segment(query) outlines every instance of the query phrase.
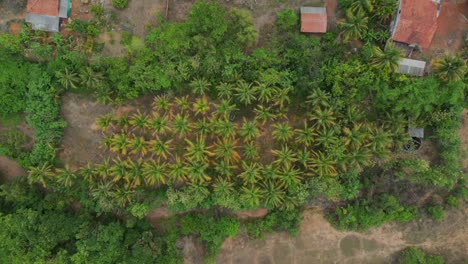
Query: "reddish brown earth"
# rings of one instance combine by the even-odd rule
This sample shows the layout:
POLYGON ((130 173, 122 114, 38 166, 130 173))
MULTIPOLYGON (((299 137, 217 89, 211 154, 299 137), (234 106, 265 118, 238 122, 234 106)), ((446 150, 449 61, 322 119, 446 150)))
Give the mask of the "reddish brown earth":
POLYGON ((462 151, 461 155, 463 160, 463 164, 465 173, 468 173, 468 109, 465 109, 463 113, 463 121, 462 126, 459 130, 459 135, 462 142, 462 151))
POLYGON ((0 156, 0 181, 5 180, 5 181, 9 181, 17 177, 21 176, 25 176, 27 173, 24 169, 20 167, 16 161, 7 158, 3 156, 0 156))

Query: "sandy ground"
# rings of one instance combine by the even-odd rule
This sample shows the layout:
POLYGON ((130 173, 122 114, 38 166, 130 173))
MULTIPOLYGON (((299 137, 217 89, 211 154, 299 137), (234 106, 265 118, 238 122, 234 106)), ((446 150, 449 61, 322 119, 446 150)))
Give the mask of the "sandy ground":
MULTIPOLYGON (((422 220, 404 224, 388 224, 378 228, 372 229, 364 233, 348 232, 342 232, 335 229, 324 219, 322 212, 316 209, 310 209, 305 212, 304 219, 298 236, 294 238, 284 233, 268 234, 264 240, 250 240, 244 236, 226 240, 217 261, 221 264, 232 264, 236 263, 249 264, 271 263, 278 264, 308 264, 315 263, 326 264, 331 263, 358 264, 365 264, 392 263, 397 252, 408 246, 416 246, 421 247, 433 253, 441 254, 447 259, 447 263, 464 263, 468 258, 468 223, 466 219, 468 211, 468 206, 463 209, 449 212, 444 222, 439 224, 431 220, 422 220)), ((189 250, 190 255, 186 259, 186 263, 199 263, 200 256, 193 255, 197 251, 189 250)))
POLYGON ((7 181, 14 179, 15 177, 24 176, 26 175, 26 171, 22 168, 20 167, 16 161, 9 159, 3 156, 0 156, 0 181, 4 180, 7 181))

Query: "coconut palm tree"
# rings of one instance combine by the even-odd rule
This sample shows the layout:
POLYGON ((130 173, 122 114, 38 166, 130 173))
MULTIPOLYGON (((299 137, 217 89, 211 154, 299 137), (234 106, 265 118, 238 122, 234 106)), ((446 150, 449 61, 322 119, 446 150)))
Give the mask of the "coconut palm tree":
POLYGON ((169 110, 171 106, 171 99, 169 96, 165 95, 160 95, 162 96, 156 96, 153 101, 153 109, 155 112, 159 112, 163 113, 169 110))
POLYGON ((385 159, 391 154, 390 150, 393 145, 392 138, 392 134, 388 132, 384 131, 384 129, 380 127, 373 127, 369 128, 371 142, 370 140, 370 147, 373 152, 381 159, 385 159))
POLYGON ((204 96, 205 97, 197 98, 193 104, 193 110, 196 115, 204 115, 210 110, 210 106, 208 101, 206 97, 204 96))
POLYGON ((189 99, 188 96, 180 96, 175 98, 175 103, 178 107, 179 106, 181 112, 183 112, 190 109, 189 99))
POLYGON ((399 63, 402 58, 402 54, 400 50, 396 48, 393 42, 388 42, 386 46, 385 50, 381 50, 378 46, 374 46, 372 50, 373 52, 371 62, 373 66, 377 69, 383 70, 388 72, 392 72, 396 71, 399 67, 399 63))
POLYGON ((148 144, 152 155, 156 155, 159 161, 162 157, 166 161, 170 155, 171 157, 171 152, 173 148, 171 144, 173 140, 171 139, 165 141, 158 138, 152 140, 150 140, 148 144))
POLYGON ((91 67, 86 67, 82 68, 79 75, 80 83, 82 86, 88 89, 95 89, 99 87, 102 83, 104 80, 104 75, 101 73, 93 71, 91 67))
POLYGON ((167 164, 161 163, 159 161, 151 160, 151 161, 144 163, 143 166, 142 171, 146 184, 152 186, 158 186, 162 184, 166 184, 166 182, 167 164))
POLYGON ((131 135, 131 136, 128 141, 128 146, 130 150, 130 154, 135 155, 145 156, 148 152, 148 145, 144 138, 140 136, 131 135))
POLYGON ((242 201, 243 204, 248 208, 257 208, 262 200, 265 193, 266 192, 254 185, 249 185, 251 186, 243 186, 241 190, 241 194, 240 197, 242 201))
POLYGON ((353 105, 354 106, 348 106, 344 115, 344 119, 346 120, 348 124, 352 124, 357 123, 363 120, 364 116, 364 112, 357 108, 353 105))
POLYGON ((130 142, 129 138, 126 134, 122 133, 118 134, 114 134, 112 138, 111 139, 111 146, 110 150, 113 152, 117 153, 121 153, 123 155, 127 155, 128 151, 128 147, 130 142))
POLYGON ((162 135, 166 133, 167 132, 171 131, 171 127, 170 125, 169 118, 165 115, 160 115, 156 112, 155 111, 153 117, 148 120, 147 127, 149 129, 153 132, 153 135, 162 135))
POLYGON ((305 169, 308 169, 308 165, 310 164, 311 159, 311 155, 310 151, 306 148, 302 148, 304 149, 298 151, 297 154, 297 162, 301 164, 305 169))
POLYGON ((100 183, 96 185, 96 187, 91 189, 90 192, 91 197, 96 201, 98 206, 101 210, 102 211, 109 211, 115 208, 115 206, 113 202, 115 197, 115 193, 113 191, 113 183, 111 182, 100 182, 100 183))
POLYGON ((197 135, 204 137, 208 135, 208 134, 212 132, 212 123, 207 121, 206 117, 201 119, 197 120, 194 125, 194 129, 197 135))
POLYGON ((129 188, 125 186, 121 187, 117 187, 114 194, 115 199, 117 202, 121 207, 124 207, 130 203, 131 203, 134 197, 133 197, 135 192, 129 188))
POLYGON ((281 109, 283 109, 286 103, 290 103, 291 99, 290 101, 289 93, 292 89, 292 87, 284 87, 286 88, 279 89, 275 89, 274 92, 274 100, 273 98, 274 105, 278 106, 281 109))
POLYGON ((365 127, 364 129, 362 124, 354 124, 352 128, 348 128, 348 127, 343 128, 344 138, 344 143, 347 147, 356 148, 362 147, 364 143, 369 135, 368 131, 366 131, 365 127))
POLYGON ((193 93, 201 95, 205 95, 209 90, 211 86, 210 82, 204 78, 197 78, 190 82, 189 86, 192 90, 193 93))
POLYGON ((244 153, 244 158, 248 160, 255 160, 259 158, 258 149, 255 142, 253 141, 249 141, 244 144, 244 148, 243 155, 244 153))
POLYGON ((185 156, 189 161, 194 162, 207 162, 209 156, 213 156, 215 154, 210 151, 210 147, 207 146, 203 137, 198 137, 195 142, 190 141, 189 139, 185 139, 185 141, 187 145, 185 149, 186 149, 185 156))
POLYGON ((257 92, 255 87, 252 87, 252 84, 248 83, 243 80, 239 80, 241 81, 238 81, 237 86, 235 89, 236 93, 235 94, 236 99, 240 102, 245 105, 250 105, 256 98, 256 94, 257 92))
POLYGON ((336 135, 335 131, 332 129, 323 129, 318 131, 318 135, 316 139, 316 144, 323 147, 327 149, 329 149, 334 146, 339 142, 339 138, 336 135))
POLYGON ((113 164, 110 168, 110 174, 111 174, 113 179, 112 180, 113 182, 117 182, 127 177, 127 165, 126 161, 121 160, 121 159, 119 156, 118 158, 114 160, 114 166, 113 164))
POLYGON ((216 87, 217 92, 219 97, 224 99, 229 100, 232 98, 234 91, 234 86, 231 84, 226 83, 222 83, 217 86, 216 87))
POLYGON ((124 114, 117 118, 116 117, 116 122, 119 127, 123 130, 126 131, 130 125, 130 120, 128 114, 124 114))
POLYGON ((239 131, 239 134, 244 138, 244 142, 245 141, 255 140, 259 135, 259 130, 257 126, 257 122, 254 120, 251 121, 247 120, 244 116, 242 126, 239 131))
POLYGON ((299 145, 303 145, 307 147, 311 146, 314 141, 317 134, 313 128, 312 127, 308 127, 307 121, 304 121, 304 128, 302 129, 297 129, 295 130, 296 134, 295 143, 299 145))
POLYGON ((41 183, 43 187, 46 187, 49 179, 55 175, 52 171, 52 166, 46 162, 46 163, 43 164, 35 167, 30 167, 28 175, 28 181, 31 183, 37 183, 35 182, 41 183))
POLYGON ((234 138, 236 135, 238 129, 236 124, 226 119, 220 119, 215 122, 215 132, 219 135, 224 138, 234 138))
POLYGON ((255 88, 258 92, 258 100, 262 103, 264 104, 269 103, 271 102, 274 95, 275 89, 278 89, 265 83, 262 83, 256 82, 256 84, 255 88))
POLYGON ((285 198, 285 193, 279 181, 269 180, 267 180, 261 184, 261 186, 265 193, 264 194, 264 203, 267 208, 279 208, 282 204, 285 198))
POLYGON ((105 114, 97 119, 96 123, 103 132, 107 131, 112 125, 113 121, 113 118, 111 114, 105 114))
POLYGON ((179 158, 181 157, 176 156, 175 160, 171 165, 170 163, 168 172, 169 178, 169 182, 172 184, 179 182, 183 182, 187 180, 187 165, 179 158))
POLYGON ((317 107, 313 112, 309 113, 309 119, 315 122, 314 126, 316 126, 322 129, 327 129, 333 127, 336 123, 336 119, 334 111, 330 108, 325 108, 323 109, 319 107, 317 107))
POLYGON ((260 179, 262 175, 261 170, 262 169, 260 164, 255 162, 250 162, 242 161, 242 168, 243 172, 239 174, 239 176, 243 181, 243 185, 249 185, 254 184, 260 179))
POLYGON ((316 88, 312 90, 312 92, 307 97, 306 103, 311 106, 315 108, 316 107, 323 107, 328 108, 330 105, 331 95, 327 92, 318 88, 316 88))
POLYGON ((364 13, 354 13, 349 10, 346 13, 346 20, 337 23, 339 27, 341 33, 340 33, 343 37, 345 42, 348 42, 350 40, 362 39, 368 28, 368 17, 366 17, 364 13))
POLYGON ((257 105, 254 111, 256 115, 255 118, 255 120, 261 120, 263 125, 265 125, 266 122, 270 120, 274 120, 275 116, 269 107, 265 107, 262 105, 257 105))
POLYGON ((287 123, 278 123, 273 125, 273 129, 274 129, 272 133, 272 137, 276 140, 284 143, 285 142, 289 141, 294 135, 294 129, 287 123))
POLYGON ((111 136, 105 135, 103 132, 103 139, 100 144, 100 148, 102 148, 106 149, 106 150, 111 148, 113 136, 111 136))
POLYGON ((374 9, 372 0, 354 0, 348 10, 355 14, 360 13, 365 13, 372 14, 372 13, 374 9))
POLYGON ((347 159, 346 163, 348 168, 358 168, 360 169, 366 166, 367 166, 371 165, 373 161, 372 161, 370 152, 366 149, 359 148, 353 150, 349 153, 346 154, 347 159))
POLYGON ((222 159, 228 163, 235 162, 239 162, 240 158, 240 156, 236 149, 238 148, 236 140, 233 140, 226 138, 221 139, 218 139, 218 141, 215 145, 215 148, 214 153, 216 157, 222 159))
POLYGON ((283 166, 279 171, 278 176, 278 180, 281 184, 287 188, 291 186, 296 185, 300 183, 302 178, 300 175, 301 175, 301 171, 297 169, 294 168, 294 166, 283 166))
POLYGON ((462 57, 455 56, 451 55, 447 55, 441 59, 435 61, 435 70, 440 79, 444 81, 451 82, 460 81, 464 80, 467 72, 467 68, 466 63, 462 57))
POLYGON ((182 137, 187 133, 190 131, 190 126, 188 117, 184 115, 184 116, 177 114, 174 119, 172 126, 175 132, 179 134, 180 137, 182 137))
POLYGON ((232 204, 232 200, 226 203, 222 203, 227 199, 232 199, 235 195, 236 189, 235 191, 234 184, 227 179, 225 178, 218 177, 214 183, 213 184, 213 196, 217 198, 216 200, 217 202, 221 202, 220 206, 226 206, 232 204))
POLYGON ((89 183, 92 183, 97 175, 98 174, 95 168, 89 163, 88 162, 85 166, 79 169, 78 174, 83 180, 89 183))
POLYGON ((189 181, 193 183, 203 183, 211 180, 211 177, 205 172, 208 168, 208 164, 203 162, 192 162, 188 164, 187 169, 187 176, 189 177, 189 181))
POLYGON ((63 68, 63 70, 57 71, 55 75, 58 81, 63 87, 66 90, 72 89, 76 89, 78 84, 80 81, 79 77, 77 73, 73 72, 67 68, 63 68))
POLYGON ((336 162, 329 156, 326 153, 318 151, 320 152, 312 152, 313 156, 311 160, 310 166, 313 170, 315 174, 321 177, 330 176, 335 176, 337 175, 336 162))
POLYGON ((143 168, 143 163, 141 159, 135 161, 130 159, 126 160, 127 169, 128 173, 124 179, 126 180, 128 186, 136 187, 141 186, 141 185, 144 181, 143 168))
POLYGON ((129 124, 133 126, 133 129, 139 129, 143 131, 148 127, 149 121, 149 120, 148 116, 144 115, 138 109, 137 113, 134 113, 130 118, 129 124))
POLYGON ((112 176, 111 166, 109 160, 110 159, 105 159, 104 162, 98 165, 97 164, 96 170, 97 174, 103 179, 107 179, 107 177, 112 176))
POLYGON ((233 174, 233 172, 236 168, 237 170, 237 165, 231 164, 228 162, 224 160, 221 160, 215 163, 215 171, 221 175, 227 177, 231 177, 233 174))
POLYGON ((217 118, 229 119, 231 115, 232 112, 238 110, 236 106, 233 104, 231 104, 229 100, 224 100, 223 98, 220 103, 216 105, 215 116, 219 117, 217 118))
POLYGON ((281 150, 272 150, 271 152, 275 155, 276 159, 273 163, 276 164, 281 164, 285 166, 291 166, 296 160, 297 162, 296 154, 293 150, 289 149, 290 148, 286 145, 281 146, 281 150))

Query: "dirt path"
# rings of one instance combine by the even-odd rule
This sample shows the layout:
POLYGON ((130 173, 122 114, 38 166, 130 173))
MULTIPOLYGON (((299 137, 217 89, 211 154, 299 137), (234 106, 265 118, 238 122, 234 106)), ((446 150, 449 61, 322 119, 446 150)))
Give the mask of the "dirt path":
POLYGON ((468 109, 465 109, 463 113, 463 121, 462 126, 459 130, 459 135, 462 142, 462 156, 464 169, 465 173, 468 173, 468 109))
POLYGON ((245 264, 257 264, 264 263, 285 264, 342 263, 346 264, 357 263, 367 263, 371 264, 390 263, 394 260, 397 252, 408 246, 419 246, 433 253, 441 254, 447 259, 448 263, 462 263, 468 259, 468 224, 467 220, 468 207, 454 211, 450 211, 443 223, 438 224, 431 220, 421 220, 406 224, 388 224, 363 233, 337 231, 327 222, 320 211, 311 209, 306 211, 299 235, 293 238, 284 233, 268 234, 263 241, 250 241, 245 237, 238 237, 225 241, 217 263, 228 264, 240 263, 245 264))

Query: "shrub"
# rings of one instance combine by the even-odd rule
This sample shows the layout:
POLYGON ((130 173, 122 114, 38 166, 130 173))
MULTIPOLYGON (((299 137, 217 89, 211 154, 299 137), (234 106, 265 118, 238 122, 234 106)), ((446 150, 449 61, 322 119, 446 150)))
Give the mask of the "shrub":
POLYGON ((441 222, 443 221, 445 216, 443 207, 439 206, 432 206, 434 207, 429 207, 427 210, 431 217, 435 220, 439 222, 441 222))
POLYGON ((277 19, 276 24, 280 30, 286 31, 291 30, 293 30, 299 23, 299 18, 297 14, 294 10, 290 9, 285 9, 287 10, 282 11, 277 14, 277 19))
POLYGON ((112 0, 112 3, 115 8, 121 10, 125 9, 128 5, 128 0, 112 0))
POLYGON ((440 256, 435 256, 427 255, 422 249, 413 247, 411 247, 403 250, 399 259, 398 263, 403 264, 443 264, 445 263, 444 259, 440 256))
POLYGON ((26 135, 18 130, 15 130, 11 129, 1 133, 0 134, 0 155, 5 155, 14 159, 20 157, 23 152, 23 146, 26 141, 26 135))
POLYGON ((263 219, 257 219, 249 221, 245 224, 247 233, 250 237, 258 239, 263 239, 265 233, 269 233, 275 231, 286 231, 290 234, 294 236, 298 234, 300 226, 302 219, 302 209, 296 209, 292 210, 274 211, 269 214, 263 219))

